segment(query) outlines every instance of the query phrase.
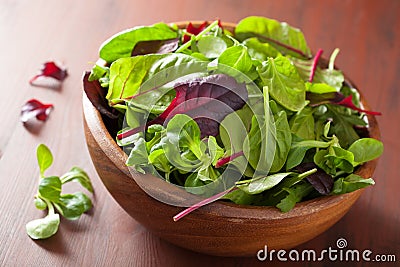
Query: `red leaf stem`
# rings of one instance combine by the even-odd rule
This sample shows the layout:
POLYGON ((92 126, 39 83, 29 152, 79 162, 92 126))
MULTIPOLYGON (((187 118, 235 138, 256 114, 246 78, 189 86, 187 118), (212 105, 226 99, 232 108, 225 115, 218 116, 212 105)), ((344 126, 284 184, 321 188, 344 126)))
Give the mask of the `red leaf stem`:
POLYGON ((354 104, 352 101, 352 95, 349 95, 349 96, 345 98, 338 102, 333 102, 333 104, 335 104, 347 107, 354 110, 365 113, 371 115, 382 115, 381 112, 371 111, 362 109, 354 105, 354 104))
POLYGON ((219 199, 225 195, 238 189, 237 187, 233 187, 233 188, 228 189, 213 196, 203 200, 193 205, 174 216, 173 219, 175 222, 179 220, 185 216, 196 210, 201 207, 211 203, 219 199))
POLYGON ((32 118, 36 117, 36 119, 41 121, 45 121, 47 120, 50 113, 54 106, 51 104, 44 104, 39 101, 35 99, 31 99, 25 103, 22 108, 21 113, 20 119, 24 123, 28 121, 32 118))
POLYGON ((227 157, 222 158, 218 160, 215 166, 217 168, 221 168, 219 167, 223 166, 229 162, 230 162, 239 157, 244 155, 244 152, 242 151, 238 151, 240 152, 237 152, 227 157))
POLYGON ((309 82, 312 82, 314 77, 315 73, 318 63, 319 60, 323 52, 323 50, 322 49, 318 49, 318 50, 313 60, 312 65, 312 66, 309 78, 309 82))

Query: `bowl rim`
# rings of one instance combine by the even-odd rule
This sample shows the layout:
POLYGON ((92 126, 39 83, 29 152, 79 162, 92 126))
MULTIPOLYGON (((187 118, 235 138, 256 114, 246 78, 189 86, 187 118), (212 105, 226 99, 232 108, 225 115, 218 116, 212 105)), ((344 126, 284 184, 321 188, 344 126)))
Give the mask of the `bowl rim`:
MULTIPOLYGON (((266 219, 271 220, 290 219, 300 216, 308 216, 317 213, 322 210, 328 209, 347 201, 351 201, 355 202, 365 189, 363 188, 347 194, 322 196, 312 199, 296 203, 295 207, 289 212, 282 212, 274 206, 260 206, 244 205, 223 201, 216 201, 205 206, 197 210, 198 214, 215 213, 225 217, 236 218, 246 218, 250 220, 262 220, 266 219)), ((106 128, 100 113, 92 104, 83 91, 83 114, 87 127, 97 143, 106 156, 113 162, 115 166, 136 183, 132 177, 128 168, 125 164, 127 157, 126 153, 117 144, 106 128)), ((373 115, 365 114, 368 121, 368 126, 369 137, 380 140, 380 132, 377 120, 373 115)), ((355 173, 364 177, 372 175, 376 167, 378 159, 364 163, 355 173)), ((345 79, 352 87, 356 88, 360 95, 360 102, 365 109, 370 109, 368 104, 362 93, 354 83, 344 74, 345 79)), ((180 22, 172 22, 169 24, 176 24, 180 28, 186 27, 190 21, 179 21, 180 22)), ((224 27, 234 30, 236 23, 226 22, 221 22, 224 27)), ((200 25, 203 21, 191 21, 193 25, 200 25)))

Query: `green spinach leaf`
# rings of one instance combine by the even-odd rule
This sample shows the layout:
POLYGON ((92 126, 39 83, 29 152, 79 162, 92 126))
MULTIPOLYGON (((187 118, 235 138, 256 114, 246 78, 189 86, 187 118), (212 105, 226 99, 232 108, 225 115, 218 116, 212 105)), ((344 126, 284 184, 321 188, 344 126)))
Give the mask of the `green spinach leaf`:
POLYGON ((258 60, 262 62, 262 61, 266 61, 270 57, 274 58, 280 55, 279 51, 277 50, 271 45, 269 43, 261 42, 256 38, 254 37, 255 38, 250 38, 243 41, 243 45, 248 48, 248 52, 252 59, 258 60))
POLYGON ((242 41, 250 37, 256 37, 260 40, 269 43, 282 53, 302 58, 311 58, 311 53, 303 34, 299 29, 290 26, 284 22, 279 22, 275 20, 262 17, 252 16, 242 20, 236 25, 235 32, 235 37, 241 41, 242 41))
POLYGON ((350 175, 344 178, 340 178, 335 181, 334 186, 332 193, 335 194, 343 194, 352 192, 370 185, 374 185, 375 183, 373 179, 371 178, 365 179, 362 177, 358 175, 354 174, 350 174, 350 175))
POLYGON ((252 62, 250 55, 248 54, 248 50, 246 46, 240 45, 236 45, 238 46, 233 46, 227 49, 219 56, 218 60, 219 68, 222 72, 237 78, 237 71, 233 72, 230 68, 232 68, 240 72, 241 75, 245 75, 252 80, 258 77, 255 67, 252 62), (227 69, 225 66, 231 67, 227 69))
POLYGON ((293 111, 299 111, 306 105, 305 92, 305 84, 297 72, 297 70, 285 56, 278 56, 276 59, 270 58, 267 61, 263 62, 263 66, 257 68, 261 79, 265 85, 269 87, 269 92, 273 99, 286 108, 293 111))
POLYGON ((237 185, 237 187, 248 194, 258 194, 272 188, 278 184, 285 178, 292 173, 288 172, 289 173, 279 173, 270 175, 263 177, 259 177, 251 179, 248 183, 241 184, 245 181, 241 181, 239 185, 237 185))
POLYGON ((290 124, 289 122, 291 133, 303 139, 310 140, 314 140, 315 138, 315 132, 314 130, 315 126, 313 112, 314 112, 312 108, 310 107, 305 107, 294 115, 290 120, 290 124))
POLYGON ((348 149, 349 153, 350 151, 354 156, 354 161, 353 165, 355 166, 374 159, 379 157, 383 152, 383 146, 382 142, 372 138, 363 138, 356 140, 353 144, 352 143, 348 149))
POLYGON ((178 36, 177 32, 171 29, 167 24, 163 23, 158 23, 151 26, 143 26, 137 27, 121 32, 118 34, 113 36, 109 39, 101 46, 99 54, 102 59, 110 63, 120 58, 130 57, 132 52, 134 48, 137 43, 142 41, 159 40, 165 40, 177 38, 178 36))
POLYGON ((217 58, 218 57, 227 49, 227 45, 225 41, 221 38, 216 36, 208 35, 206 35, 198 40, 197 43, 197 48, 201 54, 203 54, 206 58, 211 59, 217 58))

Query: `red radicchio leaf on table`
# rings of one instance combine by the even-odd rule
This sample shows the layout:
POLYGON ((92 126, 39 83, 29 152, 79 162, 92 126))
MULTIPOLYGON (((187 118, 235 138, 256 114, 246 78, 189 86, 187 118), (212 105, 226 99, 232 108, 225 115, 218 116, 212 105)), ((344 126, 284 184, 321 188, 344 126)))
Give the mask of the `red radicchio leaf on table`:
POLYGON ((200 78, 191 81, 182 83, 175 86, 176 95, 166 110, 157 117, 144 126, 128 130, 117 135, 118 140, 132 135, 142 130, 146 127, 155 124, 162 124, 169 121, 175 114, 186 114, 195 120, 200 129, 202 138, 206 136, 217 136, 219 133, 219 124, 228 114, 243 107, 247 100, 248 96, 247 89, 245 84, 238 84, 234 78, 223 74, 218 74, 200 78))
POLYGON ((44 87, 51 88, 59 88, 61 85, 62 81, 66 78, 68 74, 66 68, 62 67, 58 65, 53 61, 48 61, 50 62, 45 62, 42 67, 39 74, 35 75, 29 82, 31 85, 44 87))
POLYGON ((379 112, 362 109, 356 106, 352 101, 352 95, 346 97, 341 93, 340 92, 328 93, 319 94, 307 92, 307 100, 309 100, 311 105, 313 106, 317 106, 319 105, 328 103, 343 106, 354 110, 360 112, 365 113, 371 115, 381 115, 381 113, 379 112))
POLYGON ((36 117, 36 119, 41 121, 45 121, 47 120, 50 113, 54 106, 51 104, 44 104, 39 101, 35 99, 31 99, 24 104, 21 111, 21 115, 20 118, 23 123, 27 122, 31 119, 35 117, 36 117))

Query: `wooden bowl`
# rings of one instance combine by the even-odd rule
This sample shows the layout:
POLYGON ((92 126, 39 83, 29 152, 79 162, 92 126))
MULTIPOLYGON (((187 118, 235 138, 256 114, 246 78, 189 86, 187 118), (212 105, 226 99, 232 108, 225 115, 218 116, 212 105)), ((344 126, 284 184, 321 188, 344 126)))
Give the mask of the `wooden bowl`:
MULTIPOLYGON (((212 255, 225 256, 255 256, 258 251, 267 245, 269 250, 274 249, 289 249, 312 239, 325 231, 343 217, 363 192, 362 189, 347 194, 335 196, 326 196, 299 203, 290 212, 284 213, 274 207, 268 207, 246 206, 220 201, 205 206, 193 212, 177 222, 173 221, 172 217, 184 209, 165 204, 149 196, 133 179, 133 175, 143 175, 131 173, 125 163, 127 156, 123 150, 118 146, 106 128, 101 115, 93 106, 84 93, 83 102, 85 137, 92 161, 100 178, 112 196, 127 213, 145 227, 159 237, 178 246, 191 250, 212 255)), ((378 161, 374 160, 362 165, 356 173, 366 178, 371 177, 378 161)), ((370 137, 380 139, 379 129, 375 118, 368 115, 370 137)), ((361 95, 361 102, 366 109, 370 108, 361 95)), ((225 24, 226 28, 233 30, 234 24, 225 24)), ((157 186, 168 188, 166 183, 157 186)), ((185 27, 186 23, 180 23, 179 27, 185 27)))

